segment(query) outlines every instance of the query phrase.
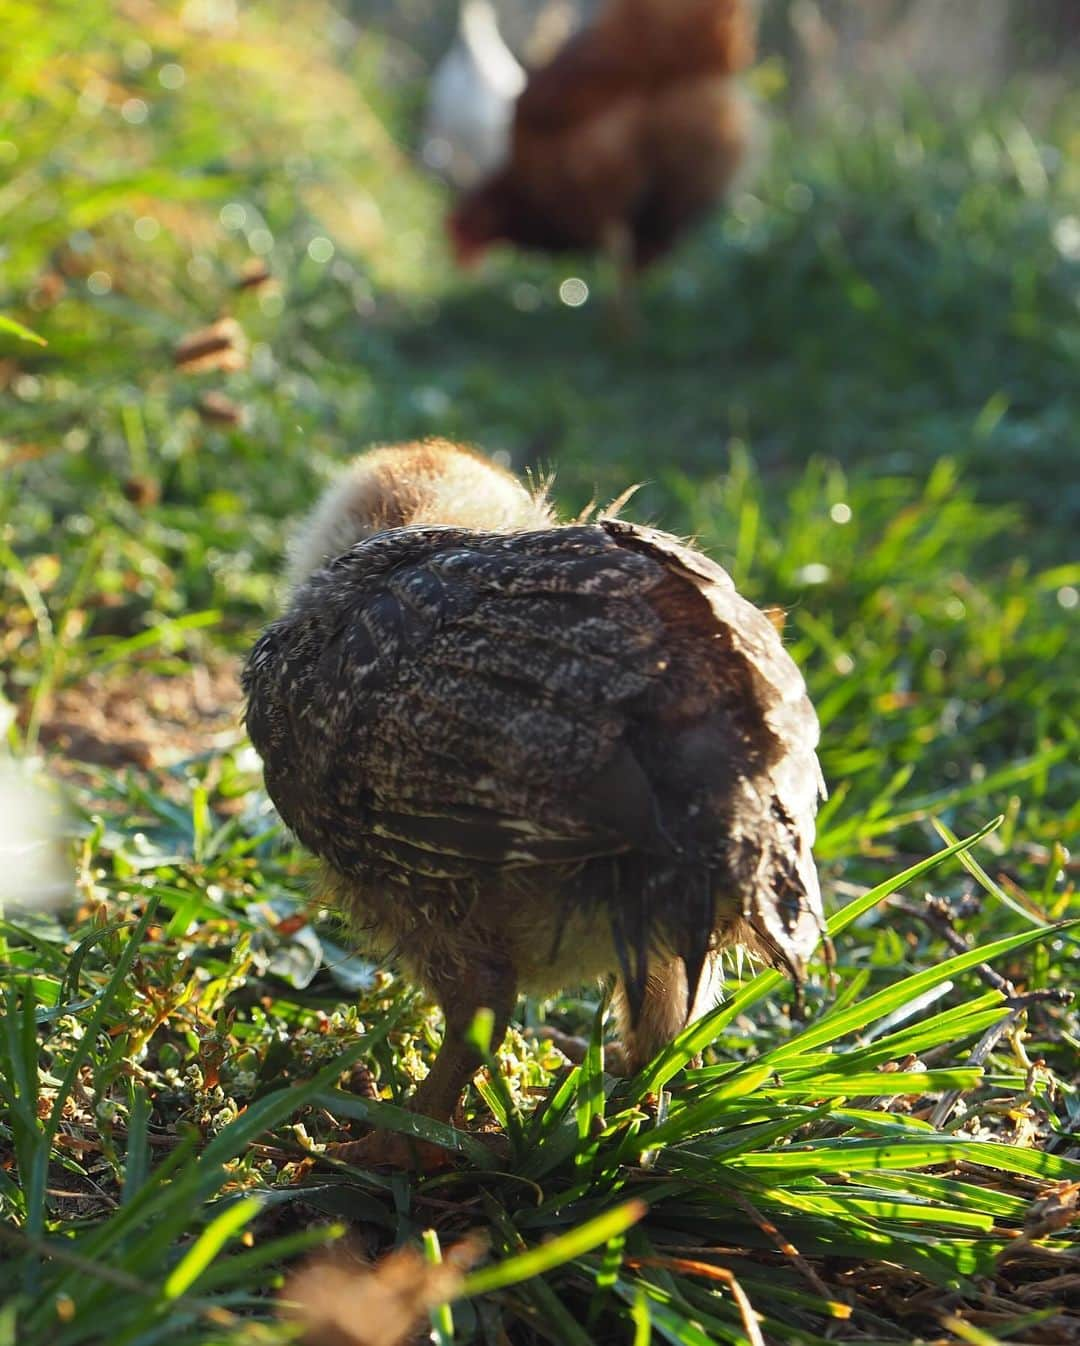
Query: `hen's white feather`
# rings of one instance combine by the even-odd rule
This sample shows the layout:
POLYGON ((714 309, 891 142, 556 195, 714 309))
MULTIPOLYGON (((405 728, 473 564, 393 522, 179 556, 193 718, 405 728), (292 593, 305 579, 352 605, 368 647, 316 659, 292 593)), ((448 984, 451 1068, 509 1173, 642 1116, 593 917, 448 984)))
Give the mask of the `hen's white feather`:
POLYGON ((492 0, 462 0, 456 41, 438 64, 430 84, 423 154, 426 163, 460 189, 468 188, 497 169, 506 157, 514 105, 525 83, 525 72, 501 36, 492 0))

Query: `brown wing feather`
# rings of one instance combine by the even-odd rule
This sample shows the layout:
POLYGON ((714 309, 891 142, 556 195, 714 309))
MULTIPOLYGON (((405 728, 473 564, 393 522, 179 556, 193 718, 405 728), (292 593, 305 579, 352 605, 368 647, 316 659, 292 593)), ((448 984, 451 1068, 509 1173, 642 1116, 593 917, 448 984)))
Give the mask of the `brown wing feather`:
POLYGON ((435 529, 400 530, 363 543, 310 581, 287 616, 270 628, 253 651, 246 676, 251 736, 265 763, 268 788, 283 816, 307 845, 346 872, 374 861, 429 874, 441 864, 447 874, 463 873, 472 862, 501 866, 564 863, 643 844, 663 847, 648 782, 623 739, 627 706, 648 690, 663 629, 639 595, 652 578, 649 563, 620 550, 596 527, 504 536, 435 529))
POLYGON ((611 40, 609 34, 601 28, 588 28, 573 36, 548 64, 532 73, 515 107, 514 136, 559 134, 577 126, 607 109, 615 102, 640 91, 640 60, 621 42, 611 40))
POLYGON ((653 595, 666 609, 669 639, 677 628, 685 633, 679 646, 685 666, 694 670, 693 678, 673 689, 667 714, 682 725, 676 735, 675 771, 702 781, 742 893, 742 918, 753 935, 744 941, 757 944, 770 960, 798 974, 823 932, 823 915, 818 878, 812 855, 817 801, 826 791, 815 751, 820 729, 801 674, 766 615, 738 594, 727 572, 702 553, 659 531, 606 518, 600 522, 620 544, 650 556, 685 583, 683 588, 653 595), (685 584, 690 585, 699 602, 688 601, 685 584), (729 746, 736 739, 734 760, 729 746))

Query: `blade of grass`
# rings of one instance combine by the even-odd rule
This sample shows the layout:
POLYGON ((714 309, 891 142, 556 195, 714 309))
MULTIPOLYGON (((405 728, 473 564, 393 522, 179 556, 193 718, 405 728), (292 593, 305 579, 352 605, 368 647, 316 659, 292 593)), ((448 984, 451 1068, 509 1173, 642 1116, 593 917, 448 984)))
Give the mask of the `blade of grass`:
MULTIPOLYGON (((454 1321, 451 1305, 446 1302, 430 1310, 431 1337, 436 1346, 451 1346, 454 1339, 454 1321)), ((421 1238, 424 1255, 429 1264, 439 1266, 442 1262, 442 1252, 437 1230, 427 1229, 422 1232, 421 1238)))
POLYGON ((883 1142, 859 1139, 802 1143, 771 1153, 745 1153, 724 1158, 738 1168, 767 1171, 779 1170, 787 1174, 802 1172, 862 1172, 875 1169, 898 1170, 961 1162, 971 1163, 1008 1172, 1053 1180, 1074 1181, 1080 1179, 1080 1163, 1045 1151, 1023 1150, 1000 1143, 940 1135, 934 1138, 883 1142))
POLYGON ((336 1116, 356 1118, 380 1129, 396 1132, 464 1155, 477 1167, 485 1169, 490 1165, 490 1152, 478 1141, 466 1132, 390 1103, 366 1099, 334 1089, 323 1088, 313 1100, 317 1105, 325 1107, 336 1116))
POLYGON ((949 1089, 969 1090, 976 1087, 983 1078, 983 1071, 980 1067, 958 1068, 922 1072, 872 1072, 847 1075, 820 1075, 797 1082, 766 1086, 762 1090, 763 1097, 771 1099, 808 1098, 917 1095, 949 1089))
POLYGON ((149 1170, 149 1155, 148 1126, 151 1113, 151 1105, 145 1088, 140 1085, 131 1085, 127 1133, 127 1145, 122 1196, 123 1205, 129 1204, 146 1183, 149 1170))
POLYGON ((42 346, 47 346, 48 342, 36 332, 6 315, 0 314, 0 331, 10 333, 22 341, 42 346))
POLYGON ((814 1048, 856 1031, 941 982, 982 963, 1031 944, 1064 927, 1058 926, 1049 931, 1042 928, 1030 929, 955 956, 889 986, 839 1014, 828 1014, 794 1038, 769 1051, 762 1059, 775 1067, 783 1061, 795 1058, 806 1048, 814 1048))
POLYGON ((595 1015, 579 1079, 576 1100, 576 1118, 579 1147, 575 1155, 575 1164, 579 1167, 591 1161, 594 1139, 604 1125, 605 1097, 603 1075, 603 1029, 604 1009, 602 1005, 595 1015))
POLYGON ((642 1129, 638 1134, 629 1137, 619 1151, 619 1160, 624 1163, 629 1156, 648 1150, 676 1144, 692 1135, 709 1130, 744 1099, 759 1090, 773 1073, 771 1067, 753 1065, 740 1070, 736 1076, 725 1081, 705 1098, 684 1108, 658 1127, 642 1129))
POLYGON ((502 1289, 545 1274, 622 1234, 641 1219, 647 1210, 645 1202, 632 1199, 562 1235, 557 1236, 539 1247, 528 1250, 498 1264, 472 1273, 466 1277, 458 1297, 473 1297, 502 1289))
MULTIPOLYGON (((960 852, 959 857, 962 865, 980 884, 993 897, 1029 923, 1048 928, 1053 924, 1050 920, 1032 911, 1014 899, 992 879, 974 857, 968 852, 960 852)), ((954 844, 956 840, 955 834, 941 819, 935 818, 930 821, 941 838, 948 844, 954 844)))
POLYGON ((188 1292, 230 1239, 247 1225, 261 1210, 262 1204, 258 1197, 247 1197, 228 1206, 206 1226, 165 1281, 162 1293, 167 1300, 174 1300, 188 1292))

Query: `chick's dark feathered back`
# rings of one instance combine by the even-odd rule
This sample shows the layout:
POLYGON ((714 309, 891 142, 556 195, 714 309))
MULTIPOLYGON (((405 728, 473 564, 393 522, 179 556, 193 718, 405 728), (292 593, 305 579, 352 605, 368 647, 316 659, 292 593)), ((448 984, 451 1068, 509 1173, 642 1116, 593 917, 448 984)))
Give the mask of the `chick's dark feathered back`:
POLYGON ((264 760, 267 788, 287 824, 336 872, 404 907, 416 902, 448 920, 461 893, 497 895, 512 875, 547 894, 553 920, 564 903, 605 909, 631 1001, 641 992, 649 949, 662 945, 684 959, 693 986, 710 948, 738 939, 797 974, 821 932, 821 905, 810 849, 820 777, 815 751, 818 726, 800 675, 765 616, 736 593, 727 575, 705 557, 660 532, 615 521, 604 522, 501 535, 425 525, 377 534, 330 563, 299 589, 289 610, 257 642, 244 671, 251 739, 264 760))

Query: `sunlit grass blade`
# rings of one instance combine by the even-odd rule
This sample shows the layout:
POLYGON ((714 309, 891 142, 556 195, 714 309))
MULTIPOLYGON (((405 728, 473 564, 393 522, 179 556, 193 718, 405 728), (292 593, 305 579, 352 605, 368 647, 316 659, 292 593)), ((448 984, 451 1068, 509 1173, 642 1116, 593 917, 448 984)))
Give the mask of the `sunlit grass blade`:
POLYGON ((680 1110, 668 1120, 653 1128, 644 1128, 636 1135, 628 1138, 620 1152, 621 1159, 651 1149, 676 1144, 690 1135, 708 1131, 735 1106, 759 1089, 772 1075, 771 1067, 749 1066, 726 1080, 707 1096, 680 1110))
POLYGON ((522 1122, 495 1052, 498 1045, 492 1041, 494 1014, 489 1008, 485 1007, 477 1011, 467 1037, 486 1066, 486 1076, 475 1076, 475 1085, 510 1141, 513 1153, 518 1154, 521 1148, 522 1122))
POLYGON ((565 1076, 534 1115, 533 1122, 529 1137, 530 1144, 537 1147, 542 1147, 549 1137, 559 1126, 567 1114, 577 1095, 580 1084, 581 1067, 575 1065, 568 1070, 565 1076))
POLYGON ((986 1184, 980 1186, 953 1177, 941 1177, 909 1170, 903 1173, 876 1172, 867 1182, 868 1189, 881 1189, 927 1200, 936 1203, 947 1203, 955 1208, 975 1211, 1001 1219, 1022 1219, 1030 1204, 1022 1198, 986 1184))
POLYGON ((965 953, 956 955, 888 987, 838 1014, 827 1014, 796 1037, 772 1049, 765 1057, 775 1068, 788 1059, 797 1058, 801 1051, 814 1048, 857 1031, 905 1002, 913 999, 928 989, 977 965, 1046 938, 1050 932, 1040 927, 998 940, 965 953))
POLYGON ((932 871, 947 859, 971 849, 983 838, 1000 827, 1003 819, 1000 814, 964 839, 954 842, 879 884, 832 915, 827 922, 827 930, 830 937, 835 938, 846 930, 863 915, 888 897, 932 871))
POLYGON ((547 1273, 622 1234, 642 1218, 647 1208, 644 1202, 635 1200, 626 1202, 562 1235, 555 1237, 539 1247, 528 1250, 493 1266, 469 1273, 460 1290, 461 1297, 472 1297, 492 1292, 547 1273))
POLYGON ((1080 1181, 1080 1163, 1045 1151, 1025 1150, 999 1143, 939 1135, 934 1138, 883 1142, 870 1140, 812 1141, 790 1146, 776 1152, 746 1152, 726 1160, 739 1168, 764 1171, 777 1170, 787 1175, 802 1172, 860 1172, 879 1169, 913 1169, 962 1161, 1008 1172, 1059 1181, 1080 1181))
POLYGON ((200 1277, 199 1288, 203 1295, 232 1286, 241 1287, 256 1280, 256 1272, 266 1276, 272 1268, 286 1265, 308 1251, 344 1237, 347 1231, 343 1223, 332 1223, 301 1230, 296 1233, 269 1240, 256 1247, 236 1252, 209 1265, 200 1277))
POLYGON ((47 340, 23 324, 6 315, 0 314, 0 332, 6 332, 23 341, 41 346, 47 346, 47 340))
MULTIPOLYGON (((454 1324, 452 1308, 448 1302, 435 1307, 430 1313, 432 1342, 437 1346, 450 1346, 454 1339, 454 1324)), ((422 1246, 426 1260, 433 1265, 440 1265, 442 1261, 442 1252, 438 1232, 433 1229, 426 1229, 421 1236, 422 1246)))
POLYGON ((992 1215, 930 1204, 925 1201, 877 1198, 837 1189, 835 1195, 822 1196, 802 1190, 773 1189, 759 1195, 758 1200, 766 1204, 774 1203, 791 1209, 843 1220, 850 1213, 873 1218, 878 1221, 910 1223, 926 1228, 938 1227, 963 1229, 973 1233, 991 1233, 996 1222, 992 1215))
MULTIPOLYGON (((1014 899, 998 884, 989 875, 969 851, 960 851, 959 857, 964 867, 980 884, 989 894, 1027 922, 1049 928, 1052 922, 1014 899)), ((931 823, 943 840, 948 844, 955 844, 957 839, 951 829, 939 818, 933 818, 931 823)))
POLYGON ((796 1082, 771 1085, 761 1091, 763 1096, 771 1099, 810 1098, 915 1095, 950 1089, 968 1090, 976 1087, 983 1078, 982 1068, 946 1069, 922 1072, 881 1072, 845 1075, 819 1075, 796 1082))
POLYGON ((576 1098, 576 1117, 579 1148, 574 1161, 580 1165, 589 1161, 592 1141, 604 1124, 605 1097, 603 1071, 603 1024, 604 1014, 602 1006, 594 1017, 584 1060, 581 1067, 576 1098))
POLYGON ((165 1281, 162 1292, 166 1299, 173 1300, 188 1292, 230 1239, 241 1231, 261 1210, 262 1204, 258 1197, 248 1197, 227 1206, 206 1226, 165 1281))

